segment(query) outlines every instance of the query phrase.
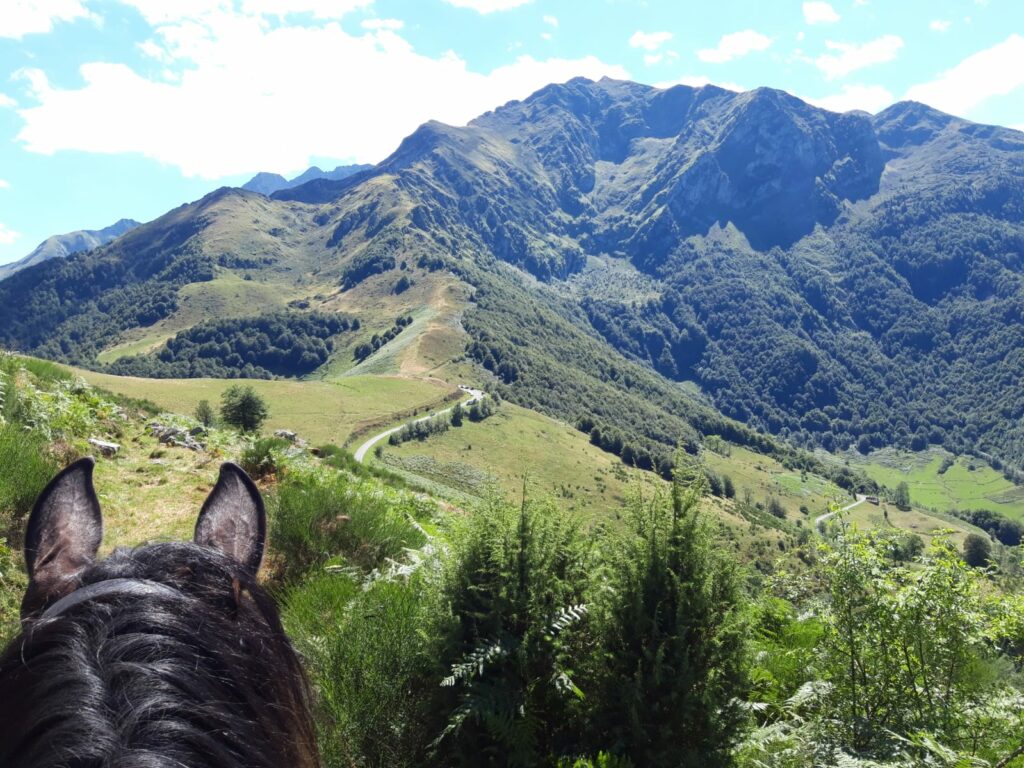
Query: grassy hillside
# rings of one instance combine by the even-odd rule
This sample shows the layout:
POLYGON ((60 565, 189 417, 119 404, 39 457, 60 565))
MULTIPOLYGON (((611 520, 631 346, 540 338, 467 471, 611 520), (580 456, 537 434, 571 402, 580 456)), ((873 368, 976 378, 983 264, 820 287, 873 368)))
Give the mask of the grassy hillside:
POLYGON ((843 455, 852 465, 860 468, 873 479, 893 489, 902 481, 908 484, 912 500, 916 505, 941 511, 976 509, 992 510, 1019 521, 1024 521, 1024 487, 1017 486, 981 459, 970 457, 954 457, 946 451, 935 449, 918 453, 883 449, 864 456, 854 452, 843 455))
POLYGON ((425 478, 462 494, 484 496, 490 486, 510 496, 521 496, 524 482, 529 496, 552 496, 564 506, 590 520, 597 520, 622 507, 631 488, 665 487, 665 483, 651 473, 626 468, 619 459, 590 444, 586 437, 568 425, 511 403, 503 403, 495 414, 481 422, 464 421, 463 426, 422 441, 411 441, 396 447, 384 443, 382 462, 387 466, 425 478))
MULTIPOLYGON (((389 423, 409 412, 431 408, 441 403, 455 389, 437 380, 415 379, 393 376, 352 376, 336 381, 251 380, 247 381, 268 403, 270 415, 266 426, 267 430, 291 429, 313 443, 344 443, 354 432, 389 423)), ((200 400, 207 400, 216 407, 225 388, 238 381, 218 379, 150 379, 114 376, 75 369, 89 383, 127 397, 148 399, 171 413, 192 414, 200 400)))

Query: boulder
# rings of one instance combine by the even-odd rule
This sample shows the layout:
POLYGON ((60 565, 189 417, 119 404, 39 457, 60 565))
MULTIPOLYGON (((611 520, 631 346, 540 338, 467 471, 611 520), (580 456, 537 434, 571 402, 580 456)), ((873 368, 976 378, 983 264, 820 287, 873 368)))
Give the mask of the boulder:
POLYGON ((92 446, 97 449, 102 456, 110 458, 116 455, 120 449, 120 445, 115 443, 102 440, 95 438, 89 438, 87 442, 92 446))

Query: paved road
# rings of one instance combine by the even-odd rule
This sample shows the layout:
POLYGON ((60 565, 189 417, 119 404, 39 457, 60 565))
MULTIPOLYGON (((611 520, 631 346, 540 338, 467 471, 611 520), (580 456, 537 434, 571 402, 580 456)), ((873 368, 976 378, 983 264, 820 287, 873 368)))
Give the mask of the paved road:
MULTIPOLYGON (((402 429, 406 425, 403 424, 375 435, 359 446, 355 452, 354 457, 356 461, 362 463, 368 451, 377 443, 402 429)), ((463 386, 459 387, 470 397, 461 403, 464 408, 486 396, 483 391, 463 386)), ((417 423, 427 421, 437 416, 450 413, 455 406, 431 413, 412 422, 417 423)))
MULTIPOLYGON (((836 514, 836 512, 830 512, 816 517, 814 521, 814 527, 816 530, 820 530, 822 525, 836 514)), ((856 501, 855 501, 839 510, 839 512, 845 512, 857 506, 865 501, 867 497, 864 495, 856 494, 856 501)))

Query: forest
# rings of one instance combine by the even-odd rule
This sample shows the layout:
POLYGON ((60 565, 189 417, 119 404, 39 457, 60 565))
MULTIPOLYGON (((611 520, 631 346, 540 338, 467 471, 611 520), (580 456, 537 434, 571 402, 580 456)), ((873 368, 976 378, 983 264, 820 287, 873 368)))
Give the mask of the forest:
POLYGON ((205 321, 177 334, 154 353, 123 357, 105 367, 112 374, 159 378, 271 378, 275 376, 296 377, 310 373, 327 362, 334 349, 333 337, 343 332, 360 330, 360 320, 335 313, 276 312, 247 318, 231 318, 205 321))

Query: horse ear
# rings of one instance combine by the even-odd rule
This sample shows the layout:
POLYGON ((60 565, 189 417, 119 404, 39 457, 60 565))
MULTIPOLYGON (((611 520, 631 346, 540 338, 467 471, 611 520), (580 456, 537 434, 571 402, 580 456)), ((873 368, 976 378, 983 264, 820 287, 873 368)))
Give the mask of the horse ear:
POLYGON ((77 588, 79 577, 93 563, 102 539, 102 516, 92 477, 95 460, 89 457, 77 461, 67 467, 50 482, 39 497, 30 515, 26 532, 24 554, 30 581, 22 606, 22 616, 27 615, 77 588))
POLYGON ((229 555, 255 575, 262 561, 266 534, 266 516, 263 501, 258 489, 246 473, 234 463, 226 462, 221 467, 218 481, 203 506, 197 521, 194 538, 196 544, 211 547, 229 555))

